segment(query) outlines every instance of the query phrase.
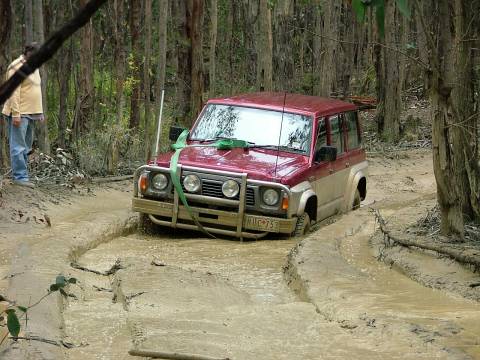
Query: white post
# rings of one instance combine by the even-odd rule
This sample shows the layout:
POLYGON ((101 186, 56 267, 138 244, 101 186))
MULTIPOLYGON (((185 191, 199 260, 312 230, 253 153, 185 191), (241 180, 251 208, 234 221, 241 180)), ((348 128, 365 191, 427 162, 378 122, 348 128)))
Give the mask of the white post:
POLYGON ((163 112, 164 96, 165 91, 166 90, 162 89, 161 102, 161 104, 159 116, 157 130, 156 142, 155 153, 155 164, 158 160, 159 144, 161 132, 162 116, 163 112))

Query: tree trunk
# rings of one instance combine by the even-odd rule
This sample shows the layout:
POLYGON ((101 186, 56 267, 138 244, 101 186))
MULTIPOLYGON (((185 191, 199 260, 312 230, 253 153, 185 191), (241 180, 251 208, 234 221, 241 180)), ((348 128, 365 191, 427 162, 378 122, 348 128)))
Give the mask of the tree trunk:
POLYGON ((295 72, 295 65, 294 58, 295 54, 293 40, 292 30, 294 22, 293 17, 293 2, 290 0, 279 0, 276 5, 273 26, 274 26, 273 33, 275 37, 275 41, 273 42, 274 64, 273 68, 274 82, 282 90, 291 91, 294 82, 295 72))
POLYGON ((124 0, 115 0, 114 5, 115 29, 115 45, 114 52, 116 61, 115 62, 115 74, 116 80, 115 84, 116 92, 116 123, 121 124, 122 123, 125 104, 124 88, 125 74, 125 40, 124 32, 126 27, 126 23, 124 15, 124 0))
POLYGON ((203 91, 204 87, 203 70, 203 24, 204 0, 188 0, 187 20, 189 25, 188 32, 191 45, 191 96, 190 100, 191 104, 192 120, 200 113, 203 105, 203 91))
POLYGON ((159 8, 158 27, 159 31, 158 44, 158 68, 157 72, 156 95, 156 120, 158 121, 160 112, 161 102, 161 97, 162 91, 165 87, 166 69, 167 41, 167 27, 168 5, 168 0, 159 0, 158 4, 159 8))
POLYGON ((130 0, 130 29, 131 37, 132 59, 131 71, 133 80, 132 89, 131 100, 130 117, 129 128, 134 129, 138 128, 140 123, 140 107, 141 92, 140 88, 141 76, 141 60, 140 60, 142 52, 140 37, 140 30, 141 0, 130 0))
POLYGON ((210 98, 214 97, 215 93, 216 79, 216 53, 217 37, 217 33, 218 13, 217 0, 210 0, 210 17, 211 21, 210 30, 210 38, 209 61, 209 96, 210 98))
POLYGON ((33 15, 32 0, 24 0, 24 23, 23 28, 24 26, 25 41, 24 39, 25 44, 27 44, 33 42, 34 37, 33 36, 33 15))
MULTIPOLYGON (((80 71, 78 79, 78 90, 75 119, 74 120, 74 131, 75 139, 80 139, 90 128, 91 119, 93 115, 94 90, 93 79, 93 29, 92 22, 91 20, 80 30, 80 71)), ((80 0, 79 4, 82 8, 89 2, 86 0, 80 0)))
POLYGON ((383 90, 386 92, 381 97, 384 101, 384 105, 381 109, 383 112, 384 123, 382 135, 387 142, 394 142, 398 141, 400 133, 400 114, 402 109, 401 92, 402 90, 400 72, 400 62, 401 56, 398 52, 394 50, 398 47, 404 48, 401 43, 401 31, 399 31, 400 15, 395 0, 385 0, 385 43, 386 47, 383 48, 384 60, 384 85, 383 90))
POLYGON ((151 152, 150 126, 151 120, 151 92, 150 69, 151 56, 152 38, 152 0, 145 0, 144 6, 145 6, 144 12, 145 16, 145 33, 144 62, 144 89, 145 87, 144 96, 144 123, 145 157, 148 162, 151 152))
MULTIPOLYGON (((464 238, 464 220, 480 221, 480 189, 478 181, 480 174, 478 163, 478 140, 475 133, 477 117, 475 113, 473 91, 472 43, 464 40, 476 37, 471 26, 473 13, 469 12, 463 0, 456 0, 452 2, 438 2, 438 11, 434 12, 436 18, 432 22, 435 31, 423 25, 423 30, 429 38, 430 62, 433 68, 428 72, 430 85, 433 120, 433 153, 434 171, 437 184, 437 196, 441 211, 442 232, 446 235, 454 235, 464 238)), ((422 13, 422 25, 433 15, 422 13)))
MULTIPOLYGON (((70 77, 72 69, 72 46, 63 46, 59 52, 59 70, 58 74, 59 88, 59 104, 58 127, 58 145, 62 148, 66 147, 67 112, 68 108, 68 101, 70 89, 70 77)), ((69 19, 67 8, 68 4, 64 1, 58 8, 60 20, 64 23, 69 19)))
POLYGON ((271 10, 269 7, 268 0, 259 0, 259 17, 257 39, 257 55, 258 59, 257 74, 257 88, 261 91, 270 91, 273 89, 272 74, 273 71, 272 66, 273 46, 272 35, 272 29, 271 10))
POLYGON ((191 108, 191 85, 192 81, 191 76, 191 46, 188 35, 187 28, 188 25, 187 20, 187 0, 172 1, 172 11, 174 15, 177 30, 175 38, 176 44, 175 44, 177 64, 176 81, 176 97, 175 116, 180 119, 184 125, 188 125, 192 122, 188 118, 191 108))
MULTIPOLYGON (((34 26, 34 38, 38 43, 43 44, 45 40, 44 30, 43 11, 43 0, 34 0, 35 9, 34 26)), ((47 121, 41 122, 35 122, 35 133, 37 138, 40 151, 46 153, 50 152, 49 136, 48 132, 47 121)), ((41 78, 42 82, 41 83, 42 93, 43 111, 46 119, 47 109, 47 75, 46 66, 43 66, 40 70, 41 78)))
MULTIPOLYGON (((7 0, 5 1, 0 1, 0 18, 5 19, 5 21, 0 21, 0 77, 4 80, 8 65, 8 60, 7 51, 10 40, 12 27, 12 14, 11 1, 7 0)), ((0 169, 7 168, 9 162, 9 158, 7 144, 7 135, 6 126, 3 118, 0 114, 0 169)), ((4 104, 0 104, 1 108, 4 104)), ((2 174, 0 173, 0 179, 2 174)))

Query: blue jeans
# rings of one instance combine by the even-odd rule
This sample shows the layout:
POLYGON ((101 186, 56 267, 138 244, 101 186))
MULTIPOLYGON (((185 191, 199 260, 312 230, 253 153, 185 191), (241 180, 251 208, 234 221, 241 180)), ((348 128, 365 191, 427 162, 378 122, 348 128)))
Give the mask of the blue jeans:
POLYGON ((7 117, 9 132, 10 156, 13 178, 14 180, 23 181, 29 181, 28 170, 28 154, 32 148, 34 128, 34 120, 23 116, 21 118, 21 123, 19 127, 15 127, 11 116, 7 117))

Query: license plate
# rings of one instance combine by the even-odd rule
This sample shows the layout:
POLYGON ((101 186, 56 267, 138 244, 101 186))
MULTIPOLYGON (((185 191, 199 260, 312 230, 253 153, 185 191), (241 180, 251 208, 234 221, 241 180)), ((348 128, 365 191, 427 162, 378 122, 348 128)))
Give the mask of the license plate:
POLYGON ((245 227, 251 229, 265 231, 274 232, 278 232, 279 230, 279 221, 274 219, 266 218, 262 217, 248 216, 245 220, 245 227))

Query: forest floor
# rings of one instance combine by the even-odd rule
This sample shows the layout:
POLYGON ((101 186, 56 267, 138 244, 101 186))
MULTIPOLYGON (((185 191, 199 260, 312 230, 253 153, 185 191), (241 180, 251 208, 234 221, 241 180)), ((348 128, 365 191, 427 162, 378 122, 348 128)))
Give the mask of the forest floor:
MULTIPOLYGON (((377 209, 385 220, 390 231, 426 242, 440 241, 427 236, 419 238, 415 227, 435 205, 435 186, 430 149, 412 149, 392 152, 377 151, 370 154, 368 195, 360 210, 330 219, 316 226, 314 233, 303 239, 268 239, 255 242, 205 239, 198 233, 161 231, 152 237, 133 231, 135 217, 129 212, 132 185, 128 182, 90 189, 84 186, 74 190, 59 188, 22 189, 8 184, 3 187, 0 208, 0 293, 23 304, 35 302, 59 273, 79 278, 79 285, 70 286, 68 299, 55 295, 31 311, 27 334, 53 339, 69 345, 54 346, 32 341, 9 342, 4 353, 5 359, 36 358, 43 356, 58 359, 129 359, 128 350, 136 348, 168 352, 191 353, 235 359, 480 359, 480 278, 473 267, 465 266, 439 253, 385 241, 378 229, 372 209, 377 209)), ((473 258, 480 258, 473 241, 465 245, 473 258)))

